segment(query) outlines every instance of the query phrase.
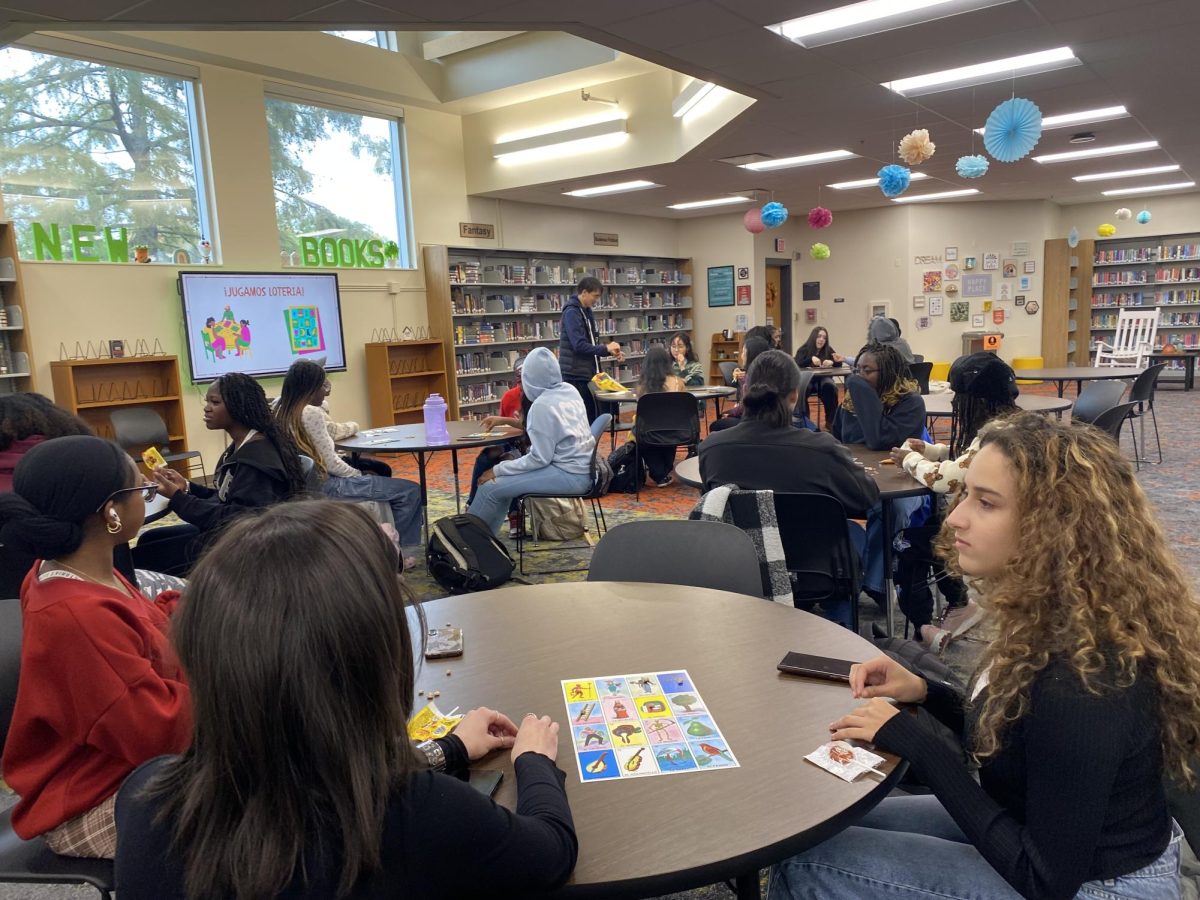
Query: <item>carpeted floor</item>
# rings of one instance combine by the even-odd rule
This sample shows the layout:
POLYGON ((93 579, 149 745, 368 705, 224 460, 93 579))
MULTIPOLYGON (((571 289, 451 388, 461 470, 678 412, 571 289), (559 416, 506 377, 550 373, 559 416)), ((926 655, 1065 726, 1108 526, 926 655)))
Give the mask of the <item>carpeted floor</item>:
MULTIPOLYGON (((1156 409, 1163 444, 1164 464, 1143 466, 1138 479, 1158 509, 1162 525, 1187 572, 1200 583, 1200 512, 1191 504, 1200 502, 1200 469, 1196 464, 1200 443, 1200 392, 1184 392, 1175 388, 1163 388, 1158 394, 1156 409)), ((603 500, 609 526, 638 518, 683 518, 698 499, 698 492, 678 483, 665 488, 647 487, 638 499, 631 495, 610 495, 603 500)), ((447 455, 437 454, 429 468, 431 521, 454 511, 453 479, 447 455)), ((80 900, 96 896, 90 889, 50 886, 0 885, 0 900, 80 900)), ((555 550, 537 556, 533 565, 556 569, 576 560, 583 567, 590 552, 585 545, 582 550, 555 550)), ((420 566, 407 580, 421 601, 445 595, 420 566)), ((724 885, 716 885, 671 897, 675 900, 724 900, 732 895, 724 885)), ((408 457, 393 457, 388 459, 396 476, 416 478, 416 463, 408 457)), ((527 575, 529 582, 582 580, 587 576, 585 570, 570 574, 549 576, 527 575)), ((859 604, 863 625, 882 618, 872 602, 859 604)), ((1128 429, 1123 433, 1122 446, 1128 456, 1133 454, 1128 429)), ((1054 394, 1048 385, 1022 388, 1027 392, 1054 394)), ((473 456, 466 452, 459 464, 468 475, 473 456)), ((1155 458, 1153 428, 1147 423, 1151 457, 1155 458)), ((0 799, 0 806, 6 806, 12 799, 0 799)))

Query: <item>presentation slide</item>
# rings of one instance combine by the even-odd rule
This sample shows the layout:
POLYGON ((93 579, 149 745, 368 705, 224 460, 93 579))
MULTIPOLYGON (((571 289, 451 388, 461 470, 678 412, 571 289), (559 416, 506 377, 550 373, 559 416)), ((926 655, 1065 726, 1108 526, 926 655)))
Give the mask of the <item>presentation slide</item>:
POLYGON ((284 373, 295 359, 323 359, 327 371, 345 370, 345 357, 337 279, 334 273, 289 274, 180 272, 180 284, 193 382, 205 382, 235 371, 258 377, 284 373))

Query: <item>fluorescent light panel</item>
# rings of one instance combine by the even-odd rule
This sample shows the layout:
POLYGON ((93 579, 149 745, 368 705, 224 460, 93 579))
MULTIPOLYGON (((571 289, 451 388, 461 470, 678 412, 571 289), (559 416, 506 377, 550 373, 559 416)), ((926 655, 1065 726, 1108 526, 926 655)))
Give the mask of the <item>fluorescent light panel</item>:
POLYGON ((667 208, 677 210, 686 210, 734 204, 746 202, 750 202, 751 198, 739 195, 739 196, 717 198, 697 201, 692 201, 669 205, 667 208))
POLYGON ((765 171, 811 165, 852 158, 857 158, 858 154, 845 150, 835 150, 784 158, 759 161, 742 165, 739 167, 753 171, 765 171))
POLYGON ((1074 176, 1073 180, 1077 182, 1086 182, 1117 179, 1160 174, 1172 172, 1180 170, 1180 166, 1176 164, 1167 165, 1102 173, 1074 176))
POLYGON ((622 142, 628 137, 626 119, 619 118, 498 143, 493 146, 493 157, 501 163, 526 163, 610 148, 622 142))
POLYGON ((772 31, 807 48, 812 48, 878 33, 1005 3, 1012 0, 865 0, 860 2, 793 19, 767 27, 772 31))
POLYGON ((1185 189, 1195 187, 1195 181, 1187 181, 1168 184, 1147 186, 1132 188, 1113 189, 1101 192, 1105 196, 1118 196, 1138 194, 1155 193, 1163 191, 1185 189))
POLYGON ((656 188, 663 186, 647 180, 634 180, 625 182, 604 185, 562 192, 566 196, 577 197, 581 198, 656 188))
MULTIPOLYGON (((1125 106, 1116 106, 1059 115, 1042 117, 1042 131, 1074 125, 1100 123, 1130 116, 1125 106)), ((975 133, 985 134, 985 126, 974 129, 975 133)))
MULTIPOLYGON (((878 176, 872 178, 829 184, 825 186, 833 189, 842 190, 854 189, 872 187, 878 187, 878 176)), ((921 172, 912 172, 910 176, 910 181, 918 181, 927 179, 931 176, 921 172)))
POLYGON ((1082 159, 1087 159, 1138 152, 1156 149, 1160 146, 1157 141, 1146 141, 1133 143, 1091 148, 1085 150, 1073 151, 1037 156, 1033 157, 1034 161, 1042 164, 1063 162, 1082 159))
POLYGON ((899 203, 917 202, 956 198, 980 193, 979 189, 969 188, 919 195, 905 196, 892 198, 892 202, 899 203))
POLYGON ((681 118, 690 112, 707 96, 717 87, 714 83, 693 79, 673 101, 673 117, 681 118))
POLYGON ((1017 56, 885 82, 882 86, 906 97, 918 96, 967 86, 984 84, 1006 80, 1012 77, 1032 75, 1082 64, 1069 47, 1061 47, 1017 56))

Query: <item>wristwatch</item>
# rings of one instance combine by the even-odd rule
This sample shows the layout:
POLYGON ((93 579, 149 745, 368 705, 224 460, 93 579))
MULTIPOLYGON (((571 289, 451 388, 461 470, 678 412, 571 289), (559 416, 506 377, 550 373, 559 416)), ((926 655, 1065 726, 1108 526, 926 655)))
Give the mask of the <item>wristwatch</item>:
POLYGON ((442 748, 436 741, 431 739, 422 742, 417 745, 417 749, 425 756, 430 769, 440 772, 446 772, 447 763, 444 752, 442 748))

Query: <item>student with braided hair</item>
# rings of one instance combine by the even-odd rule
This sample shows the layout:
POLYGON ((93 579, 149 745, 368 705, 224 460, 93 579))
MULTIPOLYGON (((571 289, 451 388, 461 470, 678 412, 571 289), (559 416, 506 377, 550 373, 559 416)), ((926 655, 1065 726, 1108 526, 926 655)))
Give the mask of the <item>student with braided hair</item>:
POLYGON ((204 419, 207 429, 225 431, 231 442, 218 461, 212 487, 192 482, 168 467, 160 467, 151 474, 161 493, 169 499, 169 509, 187 524, 154 529, 140 538, 133 555, 138 566, 176 575, 184 575, 204 547, 223 526, 246 511, 271 505, 304 492, 305 478, 295 443, 274 421, 262 386, 244 373, 228 373, 212 383, 205 398, 204 419))
POLYGON ((925 430, 925 407, 918 385, 910 376, 907 364, 898 350, 890 345, 869 343, 856 354, 855 374, 847 378, 847 395, 834 421, 833 434, 844 443, 861 443, 874 450, 883 450, 898 446, 908 438, 920 438, 925 430))

